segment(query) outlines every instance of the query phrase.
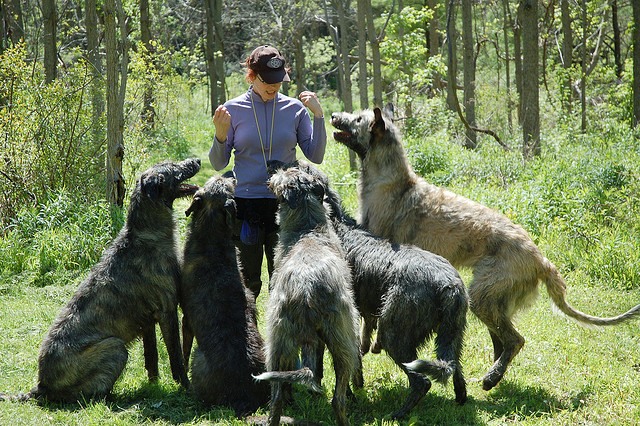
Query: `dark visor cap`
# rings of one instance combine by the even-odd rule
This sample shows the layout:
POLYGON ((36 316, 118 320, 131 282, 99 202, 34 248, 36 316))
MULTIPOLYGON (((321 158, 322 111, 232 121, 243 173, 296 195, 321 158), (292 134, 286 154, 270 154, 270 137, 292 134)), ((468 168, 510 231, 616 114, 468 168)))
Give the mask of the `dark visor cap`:
POLYGON ((285 64, 285 60, 278 50, 273 47, 268 45, 257 47, 250 55, 248 64, 249 68, 258 73, 264 82, 268 84, 273 84, 291 80, 284 66, 285 64))

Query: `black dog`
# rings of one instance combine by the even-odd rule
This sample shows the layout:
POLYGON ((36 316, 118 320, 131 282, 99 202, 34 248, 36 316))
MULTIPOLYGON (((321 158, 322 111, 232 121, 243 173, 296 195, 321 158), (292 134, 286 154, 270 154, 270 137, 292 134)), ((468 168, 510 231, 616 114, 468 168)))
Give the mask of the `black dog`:
POLYGON ((270 390, 268 383, 255 381, 251 377, 265 371, 263 341, 256 324, 256 310, 253 295, 243 284, 238 268, 235 246, 231 240, 237 207, 233 198, 235 183, 233 178, 214 176, 195 194, 193 201, 186 214, 191 217, 184 249, 183 270, 183 280, 180 292, 180 303, 184 314, 183 327, 183 343, 184 357, 188 360, 194 333, 198 346, 194 352, 191 374, 193 389, 199 399, 208 404, 230 406, 238 417, 247 416, 269 400, 270 390))
POLYGON ((200 159, 189 159, 179 163, 167 162, 158 163, 142 174, 133 192, 126 224, 59 314, 45 338, 40 349, 38 384, 28 393, 15 398, 45 397, 54 401, 72 402, 84 398, 99 398, 108 396, 124 368, 128 358, 127 346, 139 336, 143 336, 145 363, 151 381, 158 378, 158 361, 154 323, 159 323, 169 356, 173 378, 185 387, 189 384, 180 348, 179 329, 177 315, 177 296, 180 279, 180 268, 175 237, 175 223, 172 213, 172 204, 176 198, 193 194, 198 186, 182 184, 200 170, 200 159))
POLYGON ((327 175, 306 161, 301 160, 288 165, 271 163, 272 168, 288 168, 294 166, 318 178, 325 188, 325 202, 330 208, 330 215, 336 232, 340 238, 352 273, 352 282, 356 303, 364 321, 361 336, 361 349, 364 355, 369 349, 371 333, 378 321, 377 340, 370 350, 377 354, 383 348, 395 362, 408 376, 411 392, 402 408, 392 415, 395 419, 405 417, 424 396, 431 386, 430 381, 417 372, 423 373, 440 382, 444 382, 453 374, 454 388, 457 403, 463 404, 467 399, 466 386, 460 363, 469 300, 466 289, 458 273, 444 258, 411 245, 397 244, 375 236, 357 226, 356 222, 344 212, 338 193, 330 187, 327 175), (437 361, 416 360, 417 350, 435 333, 437 361))

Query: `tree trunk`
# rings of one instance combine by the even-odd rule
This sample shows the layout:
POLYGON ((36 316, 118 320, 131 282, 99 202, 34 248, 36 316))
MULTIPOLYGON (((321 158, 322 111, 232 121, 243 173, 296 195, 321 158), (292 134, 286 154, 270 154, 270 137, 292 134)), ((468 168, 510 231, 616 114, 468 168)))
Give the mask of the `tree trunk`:
POLYGON ((587 28, 588 24, 587 15, 587 9, 586 0, 582 0, 581 4, 582 10, 582 22, 583 26, 582 47, 582 61, 580 87, 581 118, 581 129, 582 133, 586 133, 586 88, 587 66, 587 28))
POLYGON ((223 60, 223 47, 221 33, 221 16, 222 0, 205 0, 207 23, 206 54, 208 69, 210 86, 211 106, 212 104, 211 112, 212 116, 217 106, 223 104, 226 98, 225 91, 225 84, 223 60))
POLYGON ((455 92, 457 84, 456 78, 457 72, 457 50, 455 22, 456 19, 455 8, 450 0, 447 4, 447 16, 450 17, 448 27, 447 25, 448 49, 448 68, 447 101, 447 105, 450 110, 456 111, 457 107, 456 102, 456 96, 455 92))
POLYGON ((570 4, 570 0, 561 0, 561 7, 562 31, 563 32, 562 53, 563 67, 565 71, 564 82, 562 86, 564 94, 562 96, 564 107, 569 114, 572 110, 572 87, 571 74, 572 62, 573 40, 571 25, 571 19, 569 6, 570 4))
MULTIPOLYGON (((438 26, 437 0, 427 0, 427 5, 429 9, 433 11, 433 16, 429 23, 429 36, 428 40, 429 46, 427 60, 428 61, 430 57, 436 56, 440 50, 440 44, 438 26)), ((442 76, 438 73, 436 73, 433 78, 433 87, 440 92, 442 89, 442 76)))
MULTIPOLYGON (((152 66, 152 54, 153 48, 151 44, 151 35, 150 26, 151 26, 148 0, 140 0, 140 28, 143 57, 143 61, 145 62, 145 70, 152 66)), ((145 84, 145 87, 143 95, 143 105, 141 113, 142 122, 146 129, 150 129, 153 128, 155 120, 155 110, 153 105, 154 101, 153 86, 153 81, 147 80, 145 84)))
POLYGON ((102 90, 102 63, 99 50, 99 39, 98 22, 96 4, 96 0, 86 0, 85 5, 86 11, 85 11, 87 38, 87 57, 90 65, 93 78, 91 86, 92 111, 92 124, 94 141, 97 145, 102 141, 104 134, 100 120, 104 111, 104 94, 102 90))
POLYGON ((42 9, 44 25, 43 44, 44 42, 44 58, 45 80, 46 83, 50 83, 57 78, 57 58, 56 35, 56 26, 57 22, 55 0, 42 0, 42 9))
MULTIPOLYGON (((341 70, 341 97, 346 112, 353 112, 352 89, 350 69, 349 50, 349 45, 348 24, 345 5, 342 0, 334 0, 334 6, 338 16, 339 28, 339 35, 338 44, 339 50, 338 54, 339 70, 341 70)), ((352 150, 349 150, 349 161, 351 170, 356 170, 357 166, 355 154, 352 150)))
POLYGON ((366 8, 370 7, 368 0, 357 0, 357 18, 358 40, 359 68, 358 81, 360 105, 360 109, 364 110, 369 108, 368 95, 367 51, 366 47, 367 39, 366 8))
MULTIPOLYGON (((465 115, 467 123, 472 127, 476 127, 475 104, 475 72, 474 49, 472 22, 472 0, 462 0, 463 49, 464 85, 464 97, 463 102, 465 110, 465 115)), ((467 128, 464 145, 466 148, 475 149, 477 145, 476 132, 467 128)))
POLYGON ((523 79, 522 94, 522 107, 523 153, 526 159, 532 156, 539 156, 541 152, 539 120, 539 87, 538 82, 539 78, 538 53, 538 0, 521 0, 522 24, 523 68, 523 75, 526 75, 526 79, 523 79))
POLYGON ((636 1, 632 1, 634 26, 633 33, 633 81, 633 116, 632 123, 634 127, 640 125, 640 2, 636 1))
POLYGON ((371 0, 365 0, 367 4, 365 8, 365 12, 367 24, 367 29, 372 55, 373 84, 374 102, 375 106, 383 107, 382 87, 382 83, 379 42, 376 32, 373 16, 373 11, 371 5, 371 0))
POLYGON ((505 58, 506 56, 505 65, 506 88, 507 100, 507 114, 509 131, 511 131, 513 127, 512 120, 512 111, 511 88, 509 42, 509 33, 508 31, 510 19, 509 0, 503 0, 502 4, 503 8, 503 34, 505 49, 505 58))
MULTIPOLYGON (((6 8, 3 1, 0 1, 0 53, 1 55, 4 51, 7 44, 7 39, 8 41, 7 32, 5 26, 6 17, 5 16, 6 8)), ((0 105, 5 105, 0 100, 0 105)))
POLYGON ((616 77, 621 80, 624 67, 621 57, 621 47, 620 30, 618 20, 618 9, 617 0, 611 0, 612 20, 612 24, 614 44, 614 58, 616 69, 616 77))
POLYGON ((119 63, 118 58, 116 30, 116 0, 104 0, 104 7, 106 66, 107 118, 107 147, 106 170, 106 198, 114 206, 123 207, 125 181, 122 172, 122 163, 124 152, 121 118, 123 113, 120 107, 118 72, 119 63))
POLYGON ((4 16, 6 20, 6 30, 8 37, 14 45, 24 40, 24 29, 23 16, 21 4, 21 0, 6 0, 4 3, 4 16))
POLYGON ((306 70, 304 48, 303 44, 302 35, 294 40, 295 48, 296 77, 297 93, 298 94, 305 90, 307 84, 306 81, 306 70))
POLYGON ((517 104, 517 109, 518 123, 522 124, 522 117, 523 113, 522 109, 523 75, 522 50, 522 3, 519 2, 517 9, 513 32, 514 40, 515 73, 516 89, 518 99, 517 104))
POLYGON ((213 6, 213 12, 214 46, 216 54, 215 64, 216 78, 219 85, 218 98, 218 104, 223 104, 226 100, 226 82, 224 68, 224 48, 223 35, 222 18, 223 0, 215 0, 213 6))

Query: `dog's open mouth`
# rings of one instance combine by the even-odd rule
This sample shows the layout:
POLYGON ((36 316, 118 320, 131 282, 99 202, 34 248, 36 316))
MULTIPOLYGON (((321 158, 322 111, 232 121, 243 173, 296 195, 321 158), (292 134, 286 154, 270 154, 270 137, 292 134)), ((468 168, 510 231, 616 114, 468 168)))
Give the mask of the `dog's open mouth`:
POLYGON ((183 197, 195 194, 198 191, 199 187, 198 185, 185 183, 181 183, 179 187, 179 193, 181 197, 183 197))
POLYGON ((333 136, 336 141, 346 141, 352 138, 353 136, 350 132, 344 131, 337 131, 333 133, 333 136))

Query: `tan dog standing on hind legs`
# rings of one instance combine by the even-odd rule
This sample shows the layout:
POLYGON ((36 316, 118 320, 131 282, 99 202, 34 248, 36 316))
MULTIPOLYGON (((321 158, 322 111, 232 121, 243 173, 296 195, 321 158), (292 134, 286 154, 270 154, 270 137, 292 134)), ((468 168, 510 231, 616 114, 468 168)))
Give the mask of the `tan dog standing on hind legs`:
POLYGON ((456 267, 468 267, 473 269, 473 279, 469 285, 470 309, 489 329, 494 349, 494 363, 483 379, 483 389, 490 390, 501 380, 508 366, 524 345, 525 339, 515 330, 512 320, 515 314, 533 303, 538 293, 538 281, 543 281, 553 302, 560 312, 579 323, 598 326, 616 325, 640 314, 640 304, 617 317, 601 318, 585 314, 571 307, 565 300, 566 286, 557 269, 540 251, 523 228, 513 223, 501 213, 445 189, 430 184, 415 174, 409 163, 397 128, 392 121, 393 111, 389 106, 383 111, 378 108, 363 111, 358 114, 334 113, 330 123, 340 131, 334 133, 334 139, 355 151, 361 160, 359 193, 362 224, 373 233, 397 242, 413 244, 444 257, 456 267))
POLYGON ((173 378, 185 387, 189 384, 181 351, 177 313, 177 295, 180 278, 176 236, 176 226, 172 211, 174 199, 192 194, 197 190, 197 186, 182 183, 200 170, 200 159, 189 159, 178 163, 166 161, 155 165, 141 175, 133 192, 126 223, 119 233, 58 315, 42 343, 38 362, 39 368, 37 385, 28 393, 13 397, 0 394, 0 399, 14 399, 45 398, 52 401, 71 402, 91 398, 107 397, 124 369, 128 358, 127 346, 138 337, 143 337, 145 364, 150 380, 157 380, 158 370, 155 324, 159 323, 168 354, 173 378))

